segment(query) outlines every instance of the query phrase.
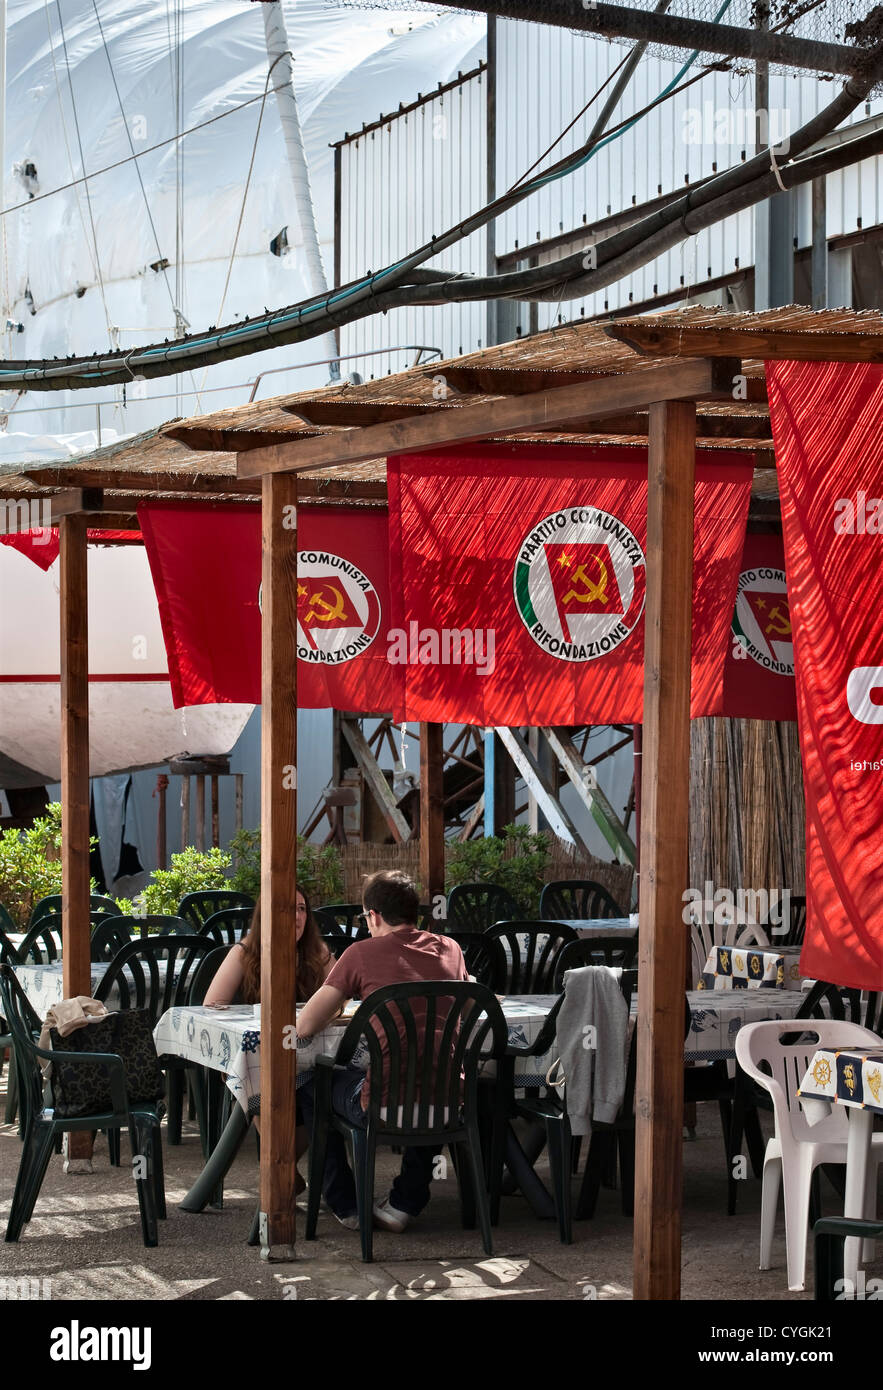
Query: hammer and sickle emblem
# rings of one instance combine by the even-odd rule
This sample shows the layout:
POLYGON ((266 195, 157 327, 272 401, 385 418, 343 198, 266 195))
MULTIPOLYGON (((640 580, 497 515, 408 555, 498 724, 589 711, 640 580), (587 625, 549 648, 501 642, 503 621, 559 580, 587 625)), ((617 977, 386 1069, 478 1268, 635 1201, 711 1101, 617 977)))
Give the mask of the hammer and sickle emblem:
POLYGON ((792 633, 792 626, 789 618, 777 603, 770 611, 768 623, 765 628, 765 636, 773 635, 780 637, 790 637, 792 633))
POLYGON ((586 574, 584 565, 580 564, 573 574, 574 581, 581 581, 586 587, 585 592, 580 592, 573 588, 564 597, 563 602, 567 603, 573 600, 586 603, 599 602, 606 605, 608 601, 607 587, 609 580, 607 567, 602 559, 598 556, 599 578, 597 585, 593 583, 586 574))
POLYGON ((320 591, 314 594, 309 598, 309 610, 304 621, 308 623, 314 620, 329 622, 340 619, 345 617, 343 593, 338 589, 333 589, 337 599, 334 605, 328 603, 320 591), (325 610, 323 612, 315 611, 319 609, 325 610))

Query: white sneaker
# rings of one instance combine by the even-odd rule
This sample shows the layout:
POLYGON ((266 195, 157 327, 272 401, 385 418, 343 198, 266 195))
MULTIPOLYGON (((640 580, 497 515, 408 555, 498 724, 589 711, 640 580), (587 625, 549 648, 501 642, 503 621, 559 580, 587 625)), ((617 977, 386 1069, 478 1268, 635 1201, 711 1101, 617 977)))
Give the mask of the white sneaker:
POLYGON ((358 1215, 355 1214, 350 1216, 342 1217, 334 1213, 332 1213, 340 1224, 347 1229, 353 1231, 359 1231, 360 1225, 358 1215))
POLYGON ((375 1224, 385 1230, 396 1233, 402 1233, 411 1221, 410 1215, 395 1208, 387 1197, 384 1201, 375 1203, 373 1210, 375 1224))

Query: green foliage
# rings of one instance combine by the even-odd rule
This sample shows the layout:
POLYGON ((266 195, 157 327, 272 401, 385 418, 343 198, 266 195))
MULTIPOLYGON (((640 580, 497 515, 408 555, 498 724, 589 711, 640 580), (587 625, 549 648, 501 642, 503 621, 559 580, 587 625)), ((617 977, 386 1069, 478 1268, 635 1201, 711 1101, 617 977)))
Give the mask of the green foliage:
MULTIPOLYGON (((297 882, 304 890, 314 905, 341 901, 344 891, 344 879, 340 854, 336 846, 316 846, 298 835, 297 882)), ((237 865, 231 879, 231 887, 257 898, 260 891, 260 829, 238 831, 229 843, 237 865)))
MULTIPOLYGON (((44 816, 36 819, 31 827, 23 830, 11 829, 0 832, 0 900, 18 927, 25 929, 34 907, 42 898, 62 891, 61 844, 61 803, 50 803, 44 816)), ((98 891, 93 879, 90 884, 90 892, 98 891)), ((90 843, 92 848, 98 842, 94 839, 90 843)))
POLYGON ((231 888, 248 894, 257 901, 260 891, 260 847, 261 835, 259 829, 248 830, 243 829, 236 832, 229 843, 235 866, 230 882, 231 888))
MULTIPOLYGON (((181 900, 187 893, 231 887, 227 874, 232 862, 230 854, 215 847, 208 851, 200 851, 191 846, 172 856, 169 870, 154 870, 151 881, 135 900, 140 913, 175 915, 181 900)), ((121 908, 125 900, 119 900, 121 908)))
POLYGON ((506 889, 530 916, 537 916, 539 909, 539 900, 550 850, 548 839, 544 834, 532 834, 527 827, 511 824, 504 828, 502 836, 490 837, 449 844, 447 863, 447 890, 461 883, 490 882, 506 889))
POLYGON ((297 880, 314 905, 340 902, 344 894, 344 878, 340 853, 336 845, 317 846, 298 836, 297 880))

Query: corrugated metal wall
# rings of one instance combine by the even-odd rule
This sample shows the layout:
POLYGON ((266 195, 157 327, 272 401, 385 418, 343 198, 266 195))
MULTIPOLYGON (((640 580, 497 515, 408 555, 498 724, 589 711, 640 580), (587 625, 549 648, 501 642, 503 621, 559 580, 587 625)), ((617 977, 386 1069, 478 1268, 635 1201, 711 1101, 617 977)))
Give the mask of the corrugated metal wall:
MULTIPOLYGON (((341 146, 341 283, 393 262, 480 207, 486 202, 486 74, 482 73, 341 146)), ((346 326, 341 331, 342 353, 413 344, 439 347, 446 357, 470 351, 485 341, 486 308, 482 305, 454 305, 441 308, 399 309, 346 326)), ((438 257, 430 266, 454 271, 485 271, 486 237, 482 231, 438 257)), ((396 352, 351 365, 365 377, 383 375, 407 367, 415 356, 396 352)))
MULTIPOLYGON (((737 163, 753 151, 754 79, 745 74, 711 73, 692 88, 662 105, 596 154, 583 169, 550 185, 500 219, 496 249, 501 253, 555 237, 698 180, 737 163)), ((500 21, 497 27, 497 187, 507 188, 547 149, 622 60, 623 47, 564 30, 500 21)), ((612 311, 754 265, 754 212, 750 209, 696 235, 626 279, 582 301, 539 305, 539 328, 563 319, 612 311)), ((837 237, 882 221, 883 160, 879 158, 828 178, 828 237, 837 237)), ((770 76, 770 133, 775 140, 798 128, 832 99, 838 87, 808 76, 770 76)), ((613 120, 614 125, 646 106, 677 76, 678 65, 649 57, 641 63, 613 120)), ((556 146, 548 163, 580 147, 590 131, 603 95, 556 146)), ((809 243, 809 190, 800 191, 797 235, 800 246, 809 243)), ((883 100, 855 112, 852 124, 883 113, 883 100)), ((529 332, 528 309, 519 314, 520 331, 529 332)))
MULTIPOLYGON (((479 205, 485 198, 486 73, 345 144, 341 150, 341 243, 343 280, 390 262, 479 205)), ((753 73, 711 73, 604 146, 580 171, 552 183, 497 221, 496 253, 523 250, 527 261, 537 243, 586 227, 586 246, 594 222, 692 184, 753 154, 755 135, 753 73)), ((509 188, 543 155, 623 59, 623 47, 564 30, 501 20, 497 24, 497 190, 509 188)), ((618 283, 582 300, 539 304, 532 324, 529 306, 514 306, 507 331, 525 333, 576 317, 603 314, 700 286, 753 267, 755 214, 752 208, 703 231, 618 283)), ((440 309, 399 310, 343 329, 345 352, 409 342, 439 346, 446 355, 475 349, 486 342, 486 308, 466 305, 440 309)), ((883 157, 828 178, 827 232, 829 240, 883 223, 883 157)), ((770 77, 770 136, 784 139, 830 101, 839 85, 806 75, 770 77)), ((677 64, 650 57, 642 61, 612 122, 616 125, 654 100, 681 70, 677 64)), ((484 274, 487 261, 483 233, 439 258, 438 265, 484 274)), ((602 97, 593 102, 544 161, 546 165, 581 146, 593 125, 602 97)), ((797 192, 795 236, 800 247, 810 245, 810 189, 797 192)), ((374 359, 364 370, 378 375, 407 365, 403 354, 374 359)), ((883 99, 857 109, 852 125, 882 116, 883 99)), ((538 256, 542 264, 582 245, 578 239, 538 256)))

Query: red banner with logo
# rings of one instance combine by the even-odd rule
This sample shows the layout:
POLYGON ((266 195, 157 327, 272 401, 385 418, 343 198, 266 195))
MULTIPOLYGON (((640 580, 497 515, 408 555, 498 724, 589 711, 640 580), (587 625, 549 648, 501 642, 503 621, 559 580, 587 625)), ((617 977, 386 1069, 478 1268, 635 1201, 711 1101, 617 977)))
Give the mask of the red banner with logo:
POLYGON ((852 988, 883 989, 883 601, 883 370, 879 366, 824 363, 777 363, 766 366, 780 492, 796 663, 798 710, 806 796, 807 922, 800 967, 804 974, 852 988))
MULTIPOLYGON (((389 459, 391 632, 388 651, 404 672, 404 699, 396 717, 486 725, 530 725, 641 722, 643 698, 643 625, 647 515, 647 452, 639 449, 517 445, 453 450, 389 459)), ((712 463, 697 463, 694 585, 692 711, 694 717, 720 709, 723 676, 748 507, 754 456, 720 453, 712 463)))
POLYGON ((723 714, 730 717, 787 721, 797 720, 797 711, 792 632, 785 571, 784 546, 781 536, 748 532, 740 565, 730 644, 725 667, 723 714))
MULTIPOLYGON (((170 679, 175 706, 225 702, 258 704, 261 700, 261 515, 258 506, 218 507, 144 505, 138 512, 156 590, 168 658, 170 679)), ((302 708, 337 708, 368 714, 392 709, 398 672, 387 663, 386 634, 389 614, 386 513, 377 510, 298 507, 298 642, 297 703, 302 708)))

